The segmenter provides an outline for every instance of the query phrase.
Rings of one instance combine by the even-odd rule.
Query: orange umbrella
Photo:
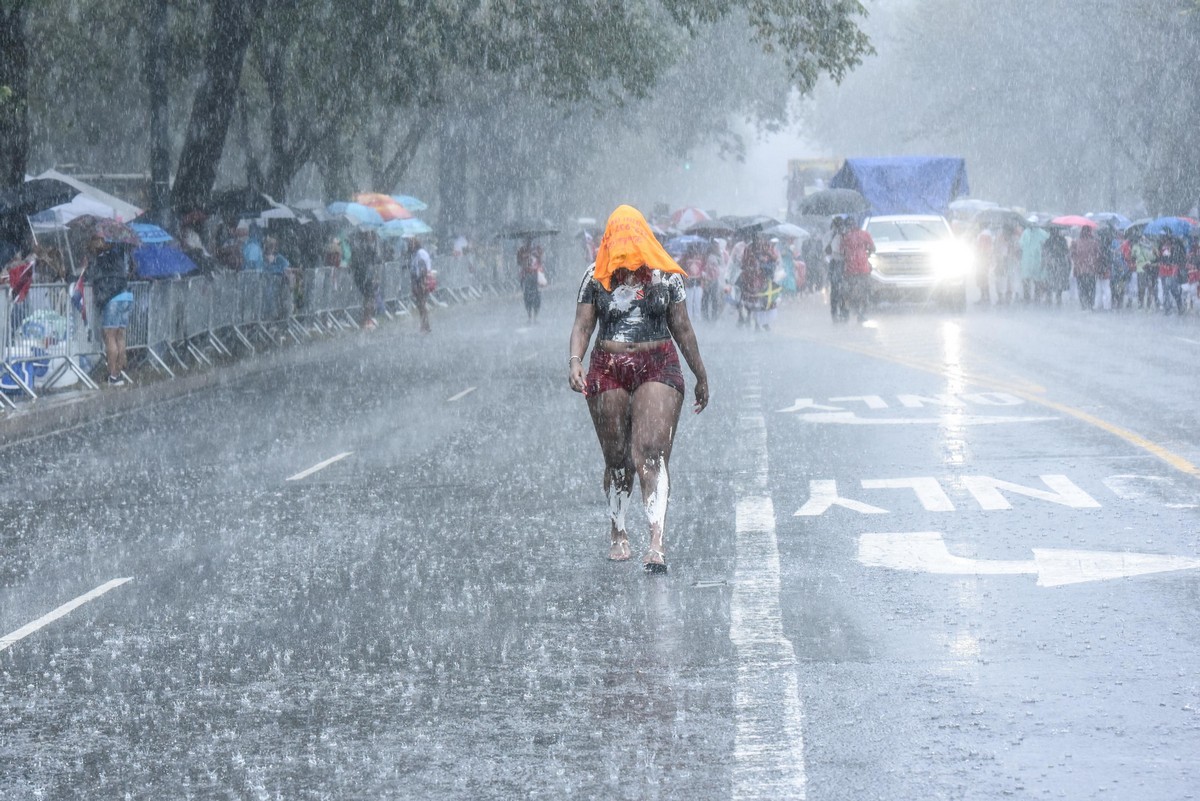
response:
[[[410,219],[414,215],[389,196],[377,193],[360,193],[354,196],[354,201],[362,205],[368,206],[378,212],[385,221]]]

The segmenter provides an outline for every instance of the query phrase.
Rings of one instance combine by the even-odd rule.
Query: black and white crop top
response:
[[[668,326],[668,311],[671,304],[684,302],[686,295],[682,277],[674,273],[664,275],[660,270],[652,270],[650,284],[617,284],[611,292],[594,278],[594,264],[588,268],[579,290],[577,302],[591,304],[597,308],[598,340],[632,343],[668,340],[671,336]]]

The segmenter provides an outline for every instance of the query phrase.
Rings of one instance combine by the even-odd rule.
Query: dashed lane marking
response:
[[[21,640],[69,613],[80,606],[103,595],[111,590],[132,580],[132,576],[112,580],[66,603],[47,614],[20,628],[0,638],[0,651],[5,650]]]
[[[344,452],[323,461],[309,468],[287,478],[286,481],[297,481],[305,478],[351,455],[354,452]]]
[[[803,735],[803,717],[794,647],[784,634],[780,602],[780,562],[773,504],[770,496],[766,422],[759,396],[756,374],[745,380],[744,409],[738,420],[739,441],[736,516],[736,562],[730,606],[730,637],[737,655],[735,760],[732,799],[804,799],[807,791]]]
[[[472,386],[448,398],[446,402],[455,402],[460,400],[475,391],[478,387]]]

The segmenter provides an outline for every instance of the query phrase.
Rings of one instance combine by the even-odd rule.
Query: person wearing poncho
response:
[[[609,560],[627,562],[632,554],[626,518],[636,474],[648,526],[648,547],[642,564],[649,574],[666,574],[665,523],[670,484],[668,469],[672,444],[683,403],[685,386],[675,342],[695,377],[694,410],[698,414],[709,403],[707,377],[685,302],[684,271],[664,250],[640,212],[624,204],[610,215],[594,261],[581,283],[569,346],[569,386],[585,396],[605,460],[604,490],[608,501],[610,525]],[[597,336],[586,372],[583,361],[594,332]]]

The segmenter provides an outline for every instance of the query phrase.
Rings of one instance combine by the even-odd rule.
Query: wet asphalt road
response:
[[[516,299],[441,313],[428,339],[402,324],[287,356],[278,370],[0,451],[0,638],[114,579],[131,578],[0,651],[0,799],[146,798],[313,799],[445,798],[1178,799],[1200,795],[1200,572],[1189,564],[1107,554],[1200,557],[1194,355],[1198,321],[1020,309],[963,315],[881,310],[867,327],[832,325],[816,297],[784,310],[769,335],[736,328],[729,317],[698,328],[714,396],[708,412],[682,420],[673,459],[667,578],[647,578],[635,564],[608,564],[599,454],[582,399],[566,388],[566,347],[573,295],[549,291],[541,324],[527,327]]]

